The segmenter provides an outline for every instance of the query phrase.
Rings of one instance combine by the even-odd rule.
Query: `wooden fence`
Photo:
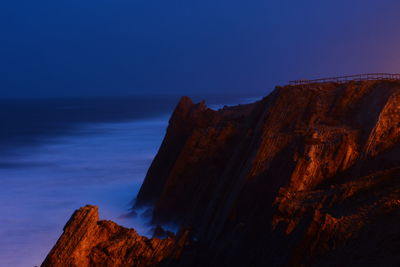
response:
[[[389,80],[391,81],[396,80],[400,80],[400,74],[380,73],[374,73],[370,74],[364,74],[345,76],[326,78],[315,79],[311,80],[305,79],[290,81],[289,84],[292,85],[302,85],[320,83],[346,83],[352,81],[358,81],[379,80]]]

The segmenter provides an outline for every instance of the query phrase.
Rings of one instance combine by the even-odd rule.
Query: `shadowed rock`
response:
[[[155,203],[153,223],[173,222],[190,225],[198,238],[198,247],[190,264],[209,264],[213,261],[213,266],[283,265],[324,264],[322,259],[339,264],[347,263],[366,264],[371,261],[371,255],[384,262],[399,263],[398,257],[388,246],[399,247],[400,232],[391,222],[396,221],[400,223],[399,208],[394,204],[399,197],[398,186],[400,159],[400,82],[366,81],[343,84],[316,84],[305,86],[279,87],[267,97],[253,104],[225,108],[217,111],[211,110],[202,105],[191,104],[186,98],[182,100],[171,119],[164,142],[149,171],[138,196],[138,205]],[[367,243],[368,231],[376,232]],[[387,244],[386,248],[372,249],[382,243]],[[390,219],[382,217],[381,213],[390,213]],[[161,163],[170,162],[167,167]]]
[[[155,224],[171,223],[190,227],[193,240],[188,244],[185,234],[164,240],[142,238],[134,231],[120,227],[110,222],[101,222],[90,212],[83,211],[67,224],[63,235],[44,262],[70,263],[96,266],[104,261],[111,266],[351,266],[379,265],[384,266],[400,266],[398,250],[400,246],[400,128],[400,83],[387,81],[367,81],[342,84],[319,84],[279,87],[267,97],[253,104],[226,107],[217,111],[207,108],[204,103],[194,104],[186,97],[182,98],[171,117],[165,138],[140,190],[135,207],[154,205],[152,220]],[[149,246],[149,242],[159,242],[160,249]],[[114,250],[115,236],[122,240]],[[137,262],[139,256],[143,261]]]

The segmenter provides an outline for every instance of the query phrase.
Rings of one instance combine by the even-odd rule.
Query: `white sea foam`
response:
[[[1,192],[0,197],[0,213],[3,217],[0,221],[0,266],[29,266],[40,265],[46,255],[54,244],[61,233],[64,225],[76,208],[88,204],[98,205],[101,219],[109,219],[127,227],[133,227],[141,234],[148,234],[149,228],[140,216],[134,217],[120,216],[128,212],[132,200],[137,193],[152,159],[155,155],[165,133],[168,117],[130,122],[87,124],[80,127],[74,135],[53,138],[33,151],[21,149],[15,152],[13,157],[5,160],[12,162],[9,167],[0,169]]]
[[[35,104],[32,109],[18,110],[24,106],[19,103],[18,109],[12,109],[13,113],[19,111],[21,116],[4,121],[11,132],[3,135],[0,146],[8,149],[7,140],[13,141],[10,146],[12,150],[2,150],[0,157],[0,239],[0,266],[39,266],[62,232],[63,227],[75,209],[88,204],[98,205],[101,219],[112,220],[125,227],[134,228],[142,235],[149,235],[153,226],[146,224],[148,218],[141,216],[126,216],[133,200],[160,145],[166,129],[170,112],[165,111],[162,117],[138,120],[143,114],[139,111],[143,108],[139,100],[121,104],[121,110],[114,111],[120,104],[112,105],[113,110],[104,112],[101,105],[92,102],[76,103],[71,114],[56,112],[58,107],[63,107],[64,102]],[[137,120],[131,122],[97,123],[89,123],[83,124],[86,119],[96,121],[113,120],[125,115],[124,109],[130,110]],[[80,120],[79,116],[89,104],[96,104],[97,109],[92,110]],[[161,106],[162,99],[155,104],[155,110],[167,107]],[[70,121],[74,121],[73,127],[59,127]],[[165,229],[176,232],[177,226],[164,226]],[[36,116],[41,107],[50,106]],[[103,114],[117,114],[103,119]],[[224,105],[210,105],[214,108],[220,108]],[[243,101],[231,101],[235,103],[243,103]],[[25,128],[26,124],[33,128]],[[31,134],[26,137],[25,132]],[[14,132],[18,134],[15,139]]]

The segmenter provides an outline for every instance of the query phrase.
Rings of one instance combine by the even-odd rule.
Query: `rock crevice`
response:
[[[378,265],[400,265],[400,259],[393,247],[399,247],[400,231],[396,224],[400,223],[400,83],[388,81],[365,81],[340,84],[333,83],[280,87],[256,103],[212,110],[203,103],[195,104],[187,97],[182,98],[171,117],[165,138],[148,172],[134,206],[154,205],[152,219],[154,223],[174,223],[189,226],[192,241],[188,242],[188,234],[179,236],[172,240],[142,239],[132,230],[124,229],[109,222],[99,223],[93,212],[74,214],[63,235],[45,262],[61,263],[66,256],[69,263],[93,266],[105,261],[113,266],[315,266],[369,265],[372,261]],[[118,232],[122,239],[115,250],[114,235]],[[135,236],[134,241],[124,241],[123,236]],[[144,257],[140,264],[131,260],[136,257]],[[160,245],[160,249],[149,246],[153,241]],[[57,250],[64,246],[68,252]],[[88,217],[83,221],[80,216]]]

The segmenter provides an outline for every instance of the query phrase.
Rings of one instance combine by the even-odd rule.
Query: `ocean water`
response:
[[[88,204],[99,205],[100,218],[114,221],[126,227],[133,227],[141,234],[149,234],[150,227],[141,216],[125,216],[129,211],[130,206],[163,139],[170,114],[179,99],[177,96],[157,97],[144,97],[101,99],[0,100],[0,121],[1,125],[0,140],[0,266],[39,266],[62,232],[63,227],[75,209]],[[211,106],[216,108],[223,104],[247,102],[252,100],[233,98],[222,100],[215,98]]]

